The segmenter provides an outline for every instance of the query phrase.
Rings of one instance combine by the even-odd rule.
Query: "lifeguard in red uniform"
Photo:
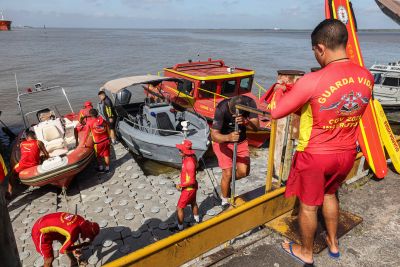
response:
[[[88,101],[87,100],[84,104],[84,105],[83,109],[80,110],[79,115],[79,120],[81,124],[85,124],[85,120],[88,116],[89,118],[89,111],[94,108],[93,107],[92,102]]]
[[[58,241],[62,243],[62,246],[58,252],[62,254],[67,254],[71,261],[71,266],[77,266],[78,262],[74,255],[78,255],[78,248],[89,245],[99,233],[99,224],[85,220],[83,217],[65,212],[58,212],[56,213],[48,214],[38,219],[33,226],[31,235],[37,251],[44,257],[44,266],[47,267],[51,266],[54,259],[52,245],[53,241]],[[73,244],[80,238],[84,241],[89,238],[89,241],[76,245]]]
[[[108,172],[110,163],[110,139],[109,128],[108,124],[102,117],[98,115],[97,109],[92,109],[88,112],[90,116],[87,121],[87,125],[92,136],[94,143],[94,148],[96,155],[98,163],[98,171],[102,172],[104,171]],[[103,168],[102,159],[104,159],[105,169]],[[83,139],[86,140],[87,136]]]
[[[37,139],[34,131],[28,130],[26,133],[26,139],[20,143],[20,159],[18,163],[14,168],[14,172],[18,175],[22,170],[39,165],[41,162],[41,152],[45,159],[49,158],[49,154],[46,149],[43,143]],[[8,192],[11,196],[12,192],[12,185],[9,181]]]
[[[198,187],[198,184],[196,180],[196,166],[197,162],[195,153],[192,149],[192,141],[185,139],[182,144],[177,144],[176,146],[179,150],[182,157],[182,168],[180,178],[180,184],[177,184],[176,187],[181,193],[177,206],[177,217],[178,223],[176,228],[172,228],[169,230],[175,231],[179,231],[183,230],[184,210],[185,206],[191,205],[193,215],[197,224],[200,221],[198,207],[196,200],[196,195]]]

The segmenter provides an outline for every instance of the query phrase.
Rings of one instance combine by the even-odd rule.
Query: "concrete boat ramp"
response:
[[[36,251],[31,238],[31,229],[36,220],[43,215],[54,212],[64,211],[75,213],[76,208],[79,215],[99,223],[101,230],[91,247],[84,250],[83,258],[89,262],[89,266],[100,266],[172,234],[169,229],[176,222],[175,213],[176,205],[180,194],[175,188],[175,183],[179,183],[179,171],[158,175],[145,175],[133,156],[120,144],[113,146],[111,170],[107,175],[94,172],[95,163],[91,164],[86,170],[77,177],[68,189],[66,196],[58,189],[52,186],[24,188],[8,206],[18,248],[23,266],[43,266],[43,259]],[[219,201],[215,197],[213,183],[218,189],[221,173],[215,160],[210,158],[206,160],[207,169],[198,172],[197,177],[199,184],[197,199],[203,221],[208,219],[220,213]],[[241,180],[236,183],[236,193],[239,195],[265,185],[267,149],[252,150],[252,168],[250,176]],[[58,250],[61,245],[57,241],[54,245],[55,260],[53,266],[69,266],[69,261],[66,255],[58,255]],[[185,222],[189,225],[194,222],[189,208],[187,208]]]

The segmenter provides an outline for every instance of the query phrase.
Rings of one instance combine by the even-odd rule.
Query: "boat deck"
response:
[[[68,211],[74,214],[76,205],[79,214],[100,224],[101,229],[92,246],[84,250],[84,256],[89,262],[91,266],[100,266],[104,264],[172,234],[168,229],[175,224],[175,210],[179,195],[174,185],[179,179],[179,171],[158,175],[145,175],[130,153],[120,144],[114,146],[112,157],[112,166],[110,174],[99,174],[94,171],[94,163],[75,179],[68,190],[66,198],[54,187],[28,188],[17,197],[8,206],[18,248],[23,266],[42,266],[44,260],[36,251],[31,238],[31,228],[37,219],[47,213],[62,211]],[[201,171],[197,174],[199,185],[197,199],[203,221],[211,218],[220,212],[219,203],[213,195],[213,187],[210,179],[205,171]],[[265,185],[265,166],[267,150],[262,149],[252,151],[252,170],[250,176],[237,182],[236,193],[240,194]],[[212,177],[213,173],[219,183],[221,173],[215,162],[211,160],[205,164],[212,167],[206,169]],[[59,255],[56,251],[54,266],[69,266],[69,261],[66,255]],[[187,207],[185,222],[191,222],[190,209]],[[55,242],[54,246],[57,250],[61,245]]]

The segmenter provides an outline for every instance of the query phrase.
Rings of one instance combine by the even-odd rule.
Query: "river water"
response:
[[[20,88],[32,87],[34,83],[41,82],[47,86],[60,85],[66,89],[74,108],[78,110],[85,100],[97,101],[97,92],[103,83],[111,79],[126,76],[156,73],[166,67],[189,60],[223,59],[228,65],[253,69],[256,71],[256,80],[266,88],[273,83],[277,69],[298,69],[307,71],[317,65],[311,50],[309,31],[236,30],[150,30],[128,29],[16,29],[9,32],[0,32],[0,108],[3,112],[1,119],[15,129],[21,127],[22,123],[16,104],[16,93],[14,76],[16,72]],[[400,31],[381,32],[360,32],[359,36],[366,66],[370,66],[375,62],[386,63],[390,61],[400,60]],[[40,99],[40,101],[51,102],[51,99]]]

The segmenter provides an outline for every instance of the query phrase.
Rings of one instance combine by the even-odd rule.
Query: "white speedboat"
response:
[[[375,83],[373,92],[376,99],[381,102],[382,105],[385,110],[391,110],[400,108],[400,61],[398,62],[390,63],[386,65],[382,64],[375,64],[369,69],[374,76]]]

